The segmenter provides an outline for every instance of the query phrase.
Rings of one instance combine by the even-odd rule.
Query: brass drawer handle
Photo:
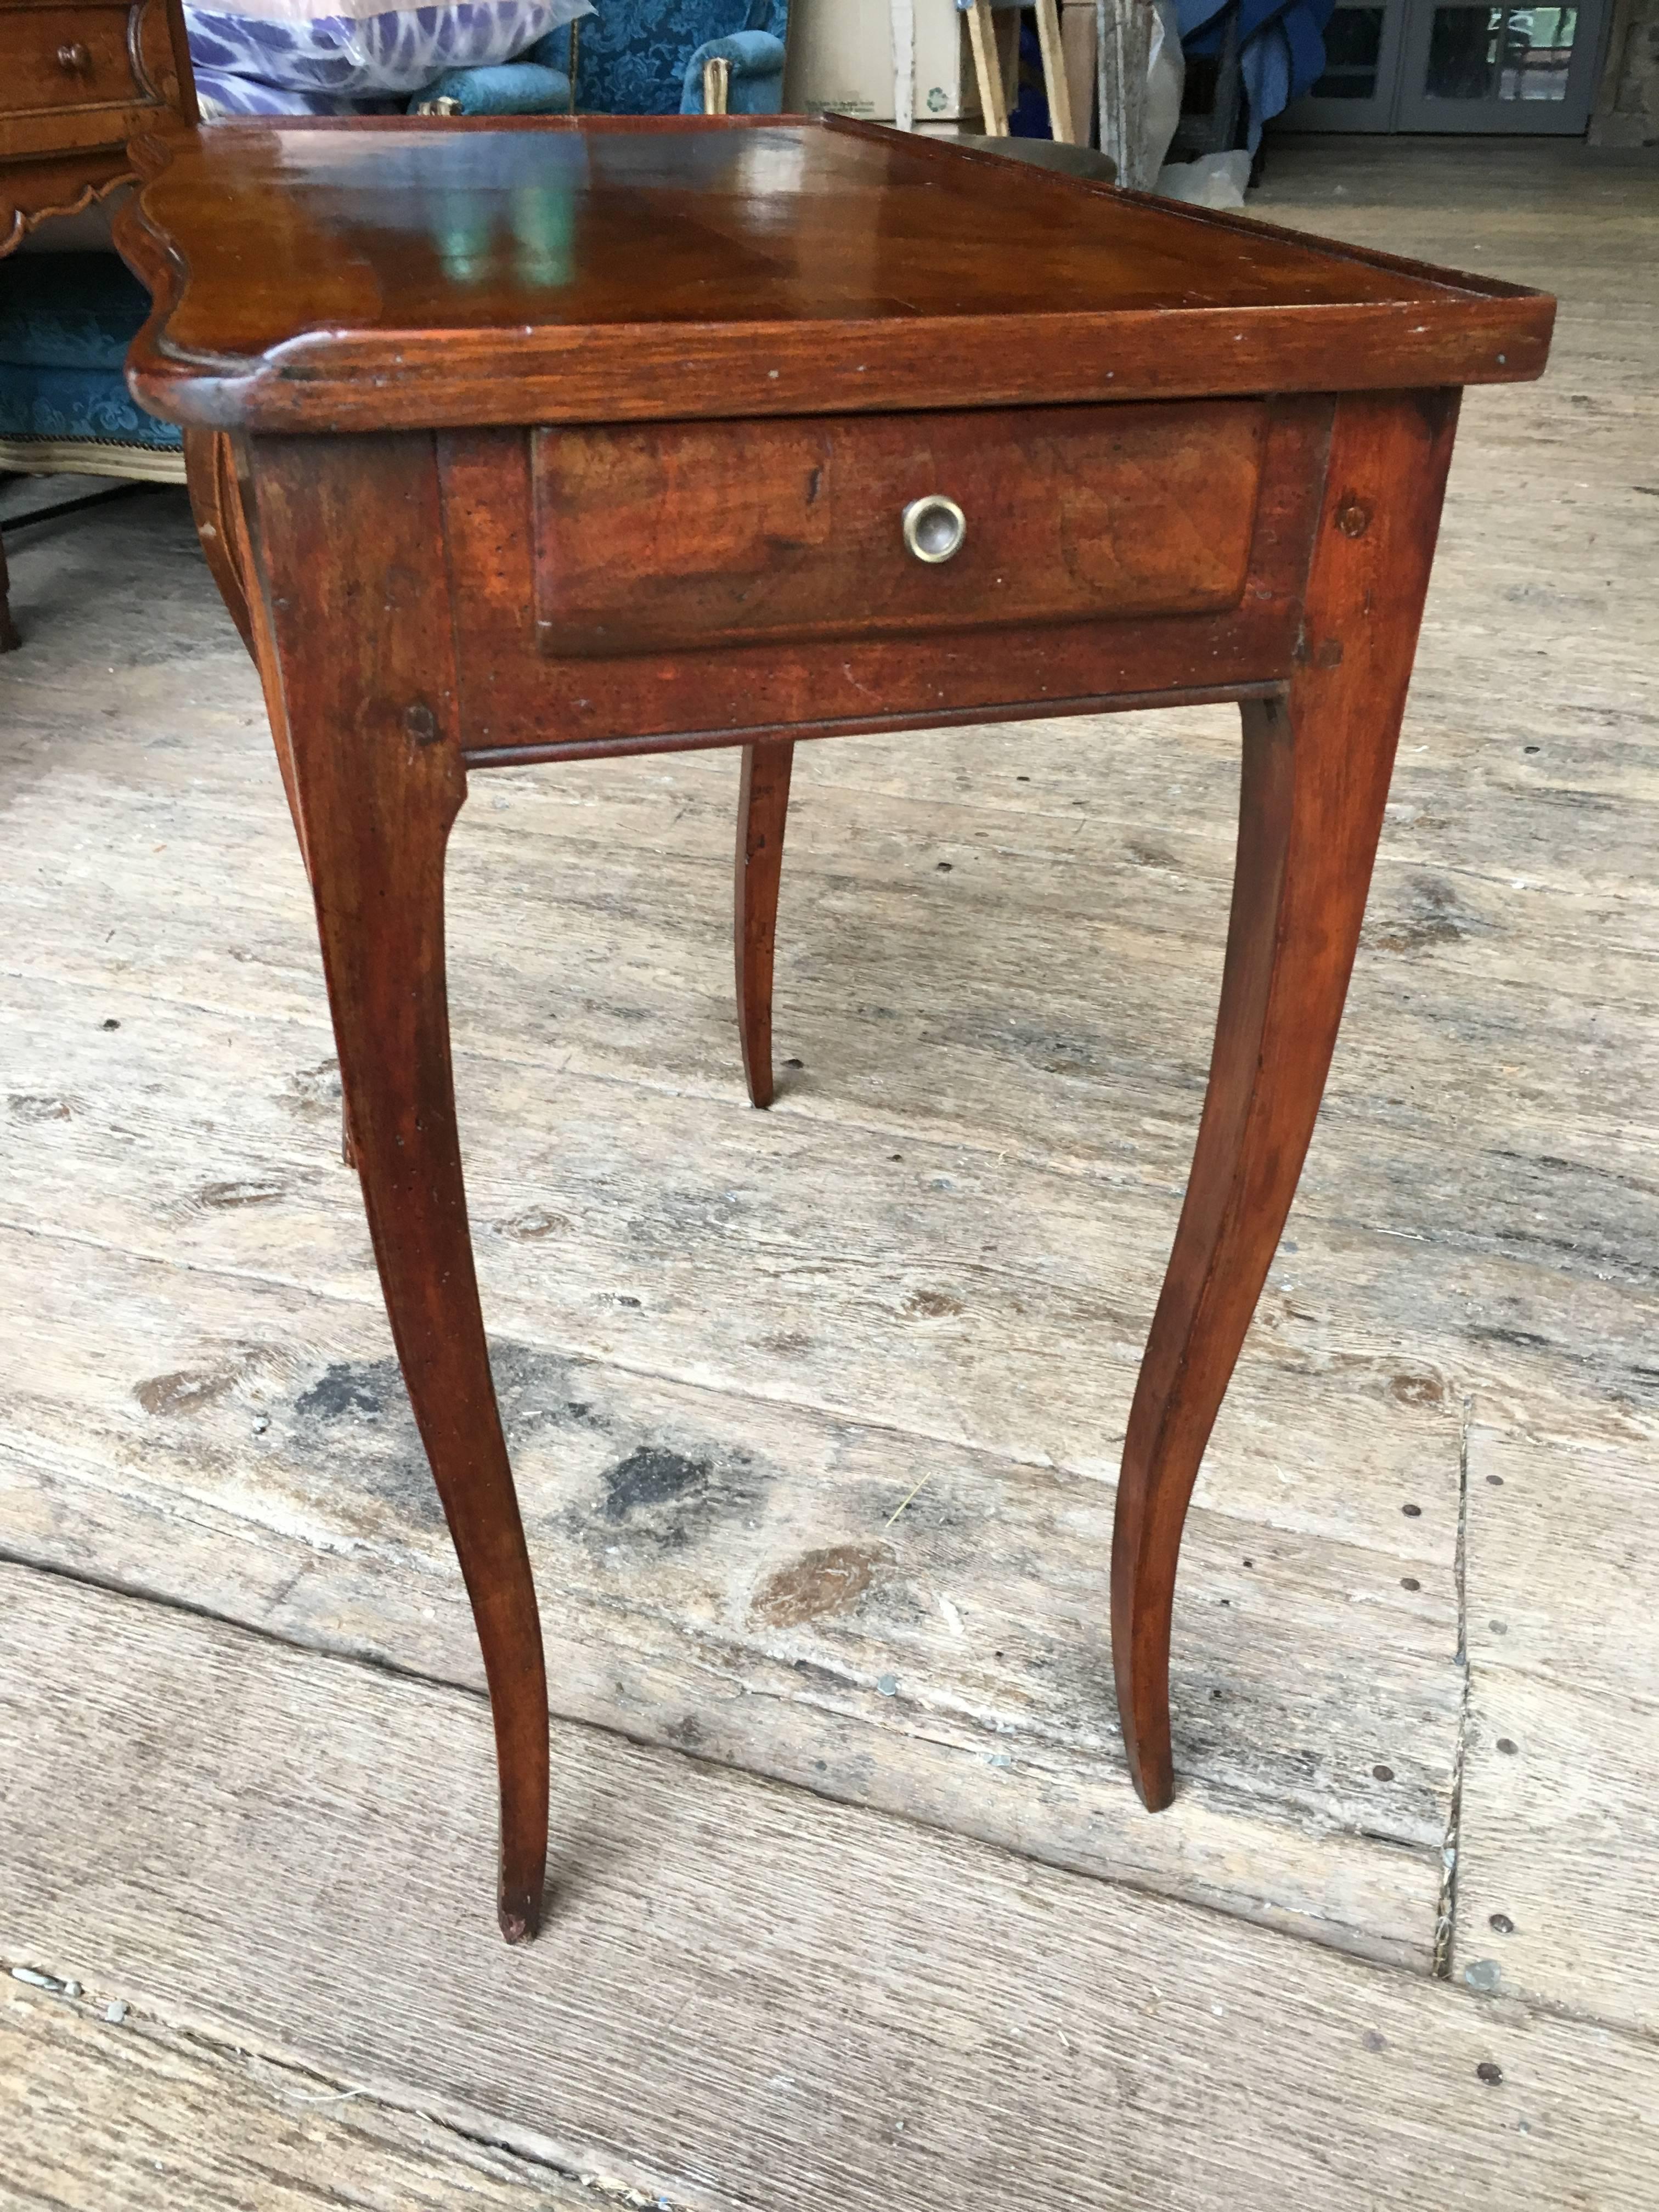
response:
[[[910,554],[925,563],[938,564],[951,559],[960,550],[966,538],[966,521],[963,510],[955,501],[942,495],[930,495],[910,502],[903,510],[902,520],[904,542]]]
[[[56,51],[58,65],[66,72],[72,75],[82,75],[89,73],[91,66],[91,56],[87,46],[79,41],[62,46]]]

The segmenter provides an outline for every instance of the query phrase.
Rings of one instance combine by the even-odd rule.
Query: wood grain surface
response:
[[[1243,597],[1253,538],[1267,411],[1260,403],[1194,403],[1167,407],[919,414],[855,420],[574,428],[532,434],[537,524],[536,611],[544,650],[552,654],[601,656],[826,637],[863,640],[945,628],[1005,627],[1224,611]],[[924,564],[907,550],[900,520],[910,501],[943,493],[969,520],[961,549],[947,561]]]
[[[155,293],[155,307],[129,360],[133,392],[158,414],[197,427],[272,432],[753,416],[1437,386],[1536,377],[1547,356],[1554,302],[1510,284],[1343,248],[844,118],[477,118],[251,120],[139,144],[147,190],[120,220],[119,246]]]
[[[437,441],[458,615],[459,672],[469,766],[523,757],[545,760],[730,743],[735,732],[811,738],[873,729],[925,732],[945,714],[967,719],[1076,714],[1093,702],[1278,684],[1291,664],[1333,403],[1314,397],[1279,401],[1271,410],[1258,494],[1252,477],[1230,486],[1251,512],[1249,586],[1241,604],[1212,614],[983,626],[970,606],[968,626],[930,630],[924,650],[905,635],[801,642],[782,651],[777,640],[564,661],[546,649],[556,640],[535,620],[540,589],[530,442],[522,432],[447,434]],[[1249,520],[1237,508],[1214,521],[1231,544]],[[624,535],[623,561],[647,560],[646,542]],[[730,605],[731,577],[712,587]]]
[[[545,1863],[548,1699],[535,1589],[495,1393],[477,1291],[455,1113],[445,962],[445,853],[466,787],[442,565],[437,471],[432,441],[416,437],[330,441],[322,447],[266,441],[257,448],[251,488],[261,592],[274,649],[267,688],[278,695],[277,746],[290,768],[295,818],[312,885],[341,1077],[345,1152],[356,1170],[398,1356],[477,1623],[500,1753],[499,1920],[507,1942],[525,1941],[539,1923]],[[387,546],[403,548],[403,561],[385,565]]]
[[[246,2205],[264,2212],[311,2212],[319,2202],[380,2212],[593,2212],[607,2200],[594,2187],[609,2177],[563,2175],[544,2160],[476,2141],[428,2118],[367,2096],[361,2088],[204,2035],[173,2031],[121,1998],[79,1998],[9,1978],[0,1964],[0,2077],[7,2084],[1,2191],[9,2205],[73,2212],[150,2212],[149,2208]]]

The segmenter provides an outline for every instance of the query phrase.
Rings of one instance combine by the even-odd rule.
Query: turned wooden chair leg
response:
[[[744,746],[738,805],[734,886],[734,943],[737,1006],[745,1080],[753,1105],[767,1108],[775,1097],[771,1030],[776,917],[793,751],[793,742],[772,742]]]
[[[1174,1588],[1183,1521],[1202,1456],[1287,1215],[1319,1108],[1358,937],[1425,592],[1455,416],[1455,392],[1344,399],[1336,409],[1321,526],[1309,580],[1297,667],[1285,698],[1245,704],[1238,850],[1223,984],[1209,1081],[1185,1203],[1133,1401],[1116,1504],[1112,1566],[1113,1644],[1121,1720],[1132,1777],[1145,1804],[1157,1811],[1174,1795],[1168,1677]]]
[[[532,1574],[493,1385],[469,1234],[453,1097],[445,976],[443,882],[446,842],[465,792],[433,441],[415,435],[270,441],[252,448],[261,584],[280,679],[268,693],[279,702],[309,865],[350,1131],[394,1342],[475,1613],[493,1710],[501,1789],[500,1925],[510,1942],[534,1934],[543,1905],[548,1810],[548,1715],[542,1643]]]

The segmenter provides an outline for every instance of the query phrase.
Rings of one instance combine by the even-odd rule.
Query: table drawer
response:
[[[151,0],[70,0],[70,5],[8,6],[0,2],[0,156],[13,158],[64,152],[101,143],[119,143],[139,121],[141,111],[159,109],[178,95],[171,79],[164,7]]]
[[[1237,605],[1246,584],[1267,423],[1265,403],[1237,401],[547,429],[534,434],[536,607],[542,650],[561,657],[617,656],[680,648],[1215,611]]]

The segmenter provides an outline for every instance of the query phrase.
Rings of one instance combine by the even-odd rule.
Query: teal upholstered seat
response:
[[[149,295],[112,252],[15,254],[8,260],[0,294],[0,470],[69,468],[119,475],[182,476],[181,434],[140,409],[127,392],[122,371],[126,349],[149,313]]]
[[[788,0],[599,0],[596,13],[544,40],[535,57],[556,67],[568,67],[574,51],[574,105],[579,112],[592,114],[701,113],[704,64],[714,59],[730,64],[729,111],[734,113],[773,113],[781,108]]]

